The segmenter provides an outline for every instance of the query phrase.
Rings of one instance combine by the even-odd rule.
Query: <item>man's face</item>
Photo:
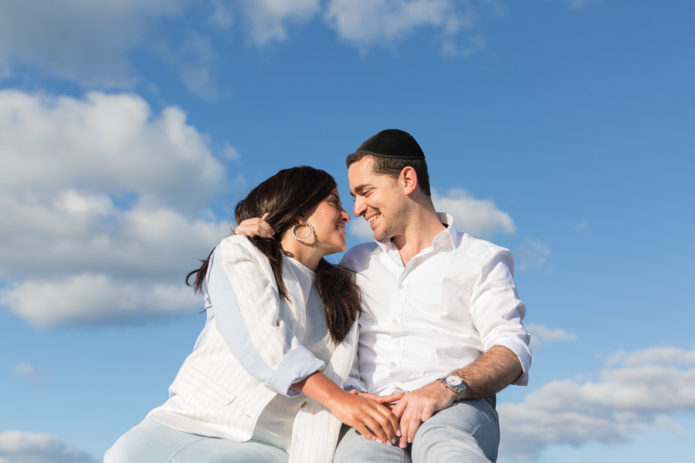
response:
[[[366,156],[349,166],[348,173],[350,192],[355,199],[353,214],[357,217],[361,216],[369,222],[375,240],[384,241],[403,233],[405,229],[405,196],[397,180],[386,175],[374,173],[373,168],[374,160],[372,156]]]

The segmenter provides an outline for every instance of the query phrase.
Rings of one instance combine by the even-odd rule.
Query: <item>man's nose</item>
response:
[[[353,210],[353,214],[357,217],[358,217],[364,213],[366,208],[364,204],[364,202],[361,197],[357,196],[356,196]]]

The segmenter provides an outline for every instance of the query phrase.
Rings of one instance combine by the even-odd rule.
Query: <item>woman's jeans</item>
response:
[[[237,442],[225,439],[198,435],[179,431],[153,419],[146,419],[131,429],[118,439],[114,445],[107,451],[104,457],[104,463],[211,463],[246,463],[250,462],[269,463],[287,463],[288,455],[284,450],[269,444],[257,441]]]

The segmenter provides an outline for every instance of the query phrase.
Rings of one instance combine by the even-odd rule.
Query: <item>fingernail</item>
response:
[[[397,429],[396,434],[398,437],[401,437],[401,433],[399,429],[398,431]]]
[[[391,442],[392,445],[395,445],[397,441],[398,440],[394,437]]]
[[[376,440],[376,441],[381,444],[384,443],[379,439]]]

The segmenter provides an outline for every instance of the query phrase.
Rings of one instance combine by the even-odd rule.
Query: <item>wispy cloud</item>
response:
[[[691,386],[695,380],[695,352],[674,348],[652,348],[633,352],[622,352],[610,357],[611,361],[595,381],[554,381],[527,395],[524,402],[518,404],[506,403],[499,406],[502,435],[501,450],[504,455],[518,461],[532,460],[542,453],[549,445],[559,444],[582,445],[593,442],[612,444],[629,441],[634,438],[648,426],[657,427],[670,433],[680,428],[668,417],[672,414],[695,411],[695,389]]]
[[[111,95],[91,92],[84,99],[47,97],[5,90],[0,97],[0,163],[0,215],[9,218],[0,224],[0,278],[8,284],[0,292],[0,303],[18,315],[39,326],[79,322],[98,322],[154,316],[190,310],[198,305],[197,298],[182,285],[182,277],[228,230],[227,224],[207,220],[206,202],[225,187],[225,169],[211,153],[204,136],[186,122],[185,113],[174,106],[155,115],[141,98],[129,94]]]
[[[566,341],[572,341],[577,339],[576,335],[567,332],[561,329],[552,329],[542,325],[530,323],[526,325],[527,330],[530,332],[531,336],[532,347],[537,348],[548,343]]]
[[[14,67],[29,67],[92,89],[132,90],[141,80],[131,61],[133,55],[140,54],[173,68],[190,92],[210,101],[219,97],[216,73],[221,52],[213,46],[213,36],[244,34],[252,44],[261,46],[288,41],[293,27],[300,27],[312,21],[321,21],[347,43],[356,47],[363,52],[372,47],[393,47],[418,31],[425,30],[446,56],[465,56],[486,48],[486,41],[481,27],[485,19],[495,19],[507,15],[506,3],[498,0],[242,0],[233,3],[216,0],[209,2],[186,2],[182,0],[155,0],[144,2],[105,0],[98,2],[55,0],[48,9],[38,0],[11,1],[0,0],[0,79],[10,77]],[[175,23],[183,40],[179,43],[171,43],[164,33],[165,25]],[[579,8],[591,0],[573,0],[572,7]]]
[[[288,24],[301,24],[311,19],[318,13],[320,5],[319,0],[241,0],[240,4],[245,18],[249,25],[250,37],[252,41],[259,45],[263,45],[273,42],[284,42],[287,38]]]
[[[16,376],[21,378],[30,384],[37,385],[42,384],[46,382],[46,378],[44,372],[40,371],[35,365],[29,362],[23,361],[12,366],[12,373]]]
[[[550,256],[551,252],[548,244],[542,241],[534,239],[526,239],[521,245],[514,250],[515,268],[521,271],[538,270],[542,268]]]
[[[54,436],[47,434],[11,430],[0,433],[0,463],[96,463],[97,459],[88,454],[77,449]]]
[[[341,38],[347,42],[355,45],[363,51],[372,46],[389,46],[410,36],[418,29],[429,28],[441,40],[443,54],[451,56],[470,54],[485,47],[485,39],[479,31],[475,32],[480,24],[482,17],[487,16],[498,18],[506,15],[507,9],[505,3],[494,0],[479,1],[469,0],[459,1],[447,0],[330,0],[324,18]],[[475,33],[467,39],[469,44],[462,46],[458,43],[458,34],[463,30],[471,30]]]

